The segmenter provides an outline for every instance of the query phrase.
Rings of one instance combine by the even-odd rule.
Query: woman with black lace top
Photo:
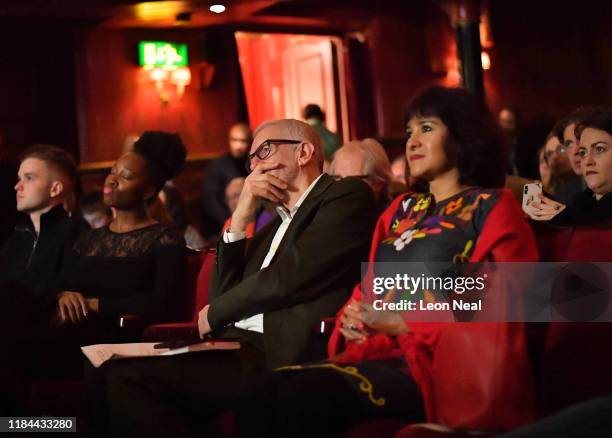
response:
[[[117,316],[123,314],[135,314],[150,320],[160,321],[174,316],[173,294],[181,289],[181,283],[184,271],[184,241],[179,232],[161,225],[149,217],[147,210],[147,201],[155,198],[167,180],[178,174],[184,164],[186,151],[178,135],[161,132],[145,132],[135,144],[133,150],[121,156],[114,165],[104,183],[104,203],[116,211],[116,217],[109,225],[83,234],[75,244],[72,261],[63,276],[62,291],[57,297],[57,321],[61,324],[90,325],[93,319],[96,330],[93,334],[100,341],[112,341]]]

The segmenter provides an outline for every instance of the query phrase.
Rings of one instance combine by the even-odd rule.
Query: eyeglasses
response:
[[[566,145],[558,145],[554,150],[546,151],[544,154],[544,158],[547,163],[550,164],[549,161],[555,155],[561,155],[567,152],[567,148],[568,149]]]
[[[302,143],[302,140],[276,139],[268,139],[261,143],[253,153],[248,155],[246,166],[247,172],[251,173],[251,160],[255,157],[262,161],[268,158],[272,152],[273,148],[272,147],[273,144],[280,145],[286,144],[287,145],[294,145]]]

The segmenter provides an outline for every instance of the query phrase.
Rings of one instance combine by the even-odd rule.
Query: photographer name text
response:
[[[374,300],[372,303],[374,310],[387,311],[455,311],[482,311],[482,300],[475,300],[474,302],[470,302],[462,300],[453,300],[452,303],[446,302],[432,302],[424,300],[413,301],[407,300],[402,300],[395,302],[385,302],[382,300]]]

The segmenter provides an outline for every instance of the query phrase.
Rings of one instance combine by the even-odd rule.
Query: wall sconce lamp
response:
[[[184,93],[185,87],[191,83],[191,73],[189,67],[183,67],[173,70],[170,74],[170,82],[176,85],[177,89],[177,96],[181,97]]]
[[[168,104],[170,97],[169,85],[175,85],[177,99],[181,99],[185,91],[185,87],[191,83],[191,72],[189,67],[182,67],[170,70],[160,68],[155,68],[149,71],[149,79],[154,83],[162,104],[164,105]]]
[[[481,59],[482,69],[486,71],[491,69],[491,60],[489,55],[486,51],[482,51],[481,54]]]
[[[160,68],[156,68],[152,70],[151,69],[149,76],[152,81],[155,82],[156,88],[159,94],[163,91],[163,86],[166,79],[168,75],[167,71]]]

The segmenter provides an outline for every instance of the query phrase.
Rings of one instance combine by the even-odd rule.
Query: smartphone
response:
[[[543,193],[542,185],[539,181],[534,183],[528,183],[523,186],[522,210],[529,214],[533,212],[533,207],[530,205],[534,202],[540,202],[539,195]]]

